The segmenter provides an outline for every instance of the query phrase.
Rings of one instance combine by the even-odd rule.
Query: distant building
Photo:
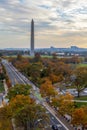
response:
[[[31,25],[31,35],[30,48],[30,55],[33,56],[34,56],[34,22],[32,18]]]
[[[76,46],[71,46],[71,49],[80,49]]]

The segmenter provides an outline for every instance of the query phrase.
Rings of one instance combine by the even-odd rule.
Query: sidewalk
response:
[[[5,80],[3,80],[4,87],[5,91],[5,95],[7,95],[8,91],[8,87]]]
[[[5,88],[5,94],[3,94],[2,102],[2,106],[3,106],[8,103],[8,99],[4,98],[7,96],[8,91],[8,87],[5,80],[3,80],[4,90]]]
[[[85,100],[74,100],[72,101],[79,102],[87,103],[87,101]]]

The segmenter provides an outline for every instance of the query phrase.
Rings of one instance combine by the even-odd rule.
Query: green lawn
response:
[[[75,102],[76,107],[81,108],[79,107],[86,106],[87,106],[87,102]],[[77,98],[79,97],[75,97],[75,100],[82,100],[87,101],[87,96],[83,96],[81,97]]]
[[[87,106],[87,103],[79,102],[75,102],[75,106],[79,108],[83,106]]]
[[[4,92],[4,87],[2,82],[0,80],[0,93]]]
[[[87,102],[87,96],[83,96],[78,98],[79,97],[74,98],[77,100],[86,100]]]
[[[52,56],[46,55],[41,55],[42,58],[52,58]]]
[[[87,64],[78,64],[77,67],[87,67]]]

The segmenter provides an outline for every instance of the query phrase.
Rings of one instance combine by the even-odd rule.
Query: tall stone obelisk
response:
[[[34,20],[32,18],[31,25],[31,37],[30,50],[30,55],[33,56],[34,56]]]

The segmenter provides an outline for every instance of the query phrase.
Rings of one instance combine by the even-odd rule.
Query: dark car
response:
[[[52,125],[52,129],[54,130],[58,130],[58,126],[56,125]]]

